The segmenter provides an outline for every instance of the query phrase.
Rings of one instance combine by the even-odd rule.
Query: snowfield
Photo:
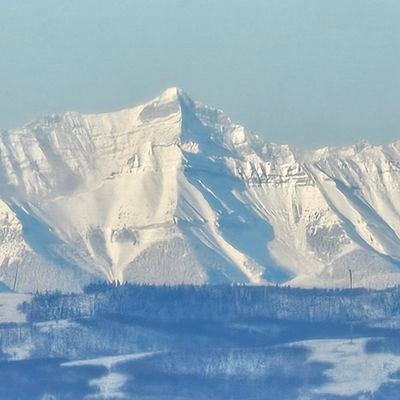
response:
[[[297,342],[312,350],[312,355],[308,361],[327,362],[332,364],[332,368],[328,370],[326,374],[329,379],[328,382],[314,390],[314,393],[320,395],[329,395],[350,396],[366,394],[374,394],[384,383],[391,382],[395,382],[399,383],[400,379],[390,376],[400,370],[400,355],[396,355],[388,353],[375,353],[369,354],[365,352],[365,345],[368,339],[338,340],[316,340]]]
[[[0,282],[19,291],[58,289],[65,291],[79,291],[91,281],[113,280],[160,284],[195,283],[284,283],[298,286],[343,287],[348,285],[348,268],[353,269],[355,286],[386,287],[400,283],[400,141],[386,146],[373,146],[363,143],[343,148],[327,148],[301,152],[284,145],[270,143],[230,120],[224,112],[193,101],[179,88],[170,88],[157,98],[143,105],[111,113],[85,115],[75,112],[38,119],[16,130],[0,132]]]
[[[28,301],[32,297],[29,295],[9,293],[0,293],[0,324],[5,323],[22,323],[26,321],[25,315],[19,310],[18,311],[18,306],[22,304],[23,302]]]
[[[400,370],[400,355],[382,354],[384,353],[370,354],[365,353],[365,345],[368,339],[358,338],[353,340],[339,339],[308,340],[292,343],[293,346],[304,346],[313,352],[307,362],[315,362],[328,363],[332,366],[324,373],[329,378],[327,382],[311,390],[307,388],[304,395],[299,395],[298,400],[321,399],[328,395],[339,396],[355,396],[359,399],[364,399],[363,395],[371,397],[376,393],[383,384],[390,382],[400,383],[400,379],[390,376]],[[108,372],[105,376],[91,381],[90,385],[98,388],[98,394],[90,396],[87,399],[108,399],[127,398],[127,394],[123,390],[124,385],[127,381],[127,377],[115,371],[117,365],[130,361],[138,360],[153,356],[153,353],[139,353],[117,356],[105,357],[88,360],[74,361],[62,364],[63,367],[102,366],[106,367]]]
[[[128,361],[139,360],[147,357],[151,357],[154,353],[138,353],[136,354],[131,354],[97,358],[97,359],[73,361],[62,364],[63,367],[99,366],[103,366],[107,368],[108,372],[105,376],[91,381],[88,383],[92,386],[98,388],[98,393],[87,397],[87,399],[126,399],[127,395],[121,390],[128,379],[124,375],[114,371],[117,365]]]

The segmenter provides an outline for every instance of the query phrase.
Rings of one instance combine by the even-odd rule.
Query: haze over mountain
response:
[[[353,272],[356,286],[385,287],[400,283],[400,141],[389,145],[373,146],[363,143],[343,148],[326,148],[310,151],[297,151],[287,146],[270,143],[231,121],[225,113],[194,101],[179,88],[170,88],[157,98],[143,105],[111,113],[86,115],[74,112],[38,119],[17,130],[2,131],[0,135],[0,280],[9,287],[21,291],[44,289],[79,290],[89,282],[103,279],[157,284],[243,282],[258,284],[284,282],[290,285],[340,287],[347,286],[349,267]]]

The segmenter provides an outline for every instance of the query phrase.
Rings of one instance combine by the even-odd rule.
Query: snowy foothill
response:
[[[23,298],[17,295],[2,302],[9,305],[0,325],[0,380],[8,383],[0,386],[0,399],[35,398],[137,399],[183,398],[202,399],[265,400],[265,392],[283,400],[362,399],[396,399],[400,389],[400,363],[398,327],[400,288],[377,290],[355,289],[351,290],[303,289],[290,287],[251,285],[197,285],[163,286],[114,283],[90,284],[82,294],[57,292],[37,293],[24,306],[24,318],[16,312]]]

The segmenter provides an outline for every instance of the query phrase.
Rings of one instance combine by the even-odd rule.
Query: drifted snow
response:
[[[53,289],[78,290],[90,281],[102,279],[160,283],[281,282],[304,286],[346,286],[348,281],[348,268],[352,268],[356,286],[384,287],[399,283],[398,263],[400,252],[400,142],[385,146],[371,146],[365,143],[343,148],[328,148],[300,153],[285,145],[269,143],[234,123],[221,111],[194,102],[179,88],[170,88],[159,97],[141,106],[112,113],[86,115],[73,113],[39,119],[19,129],[0,133],[0,281],[17,290]]]

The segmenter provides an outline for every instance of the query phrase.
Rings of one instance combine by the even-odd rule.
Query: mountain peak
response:
[[[162,103],[168,103],[177,102],[187,104],[193,104],[193,101],[187,93],[182,89],[178,87],[174,86],[168,88],[159,96],[155,99],[157,102]]]
[[[160,98],[168,101],[179,99],[184,93],[182,89],[178,87],[173,86],[168,88],[161,94]]]

